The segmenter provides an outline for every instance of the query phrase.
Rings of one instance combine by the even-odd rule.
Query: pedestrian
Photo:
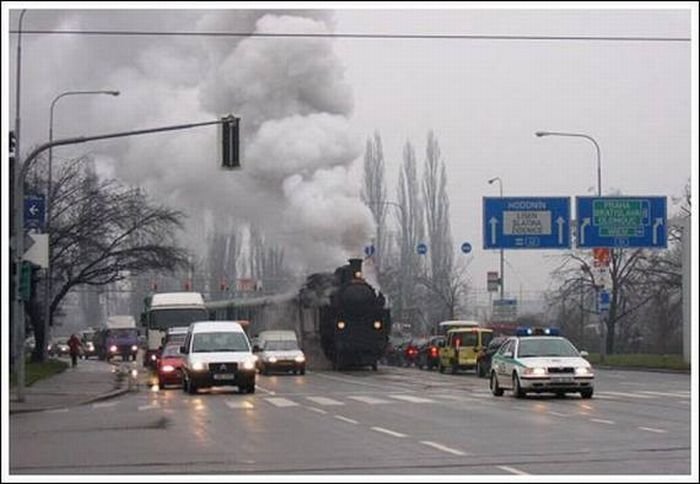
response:
[[[72,365],[75,368],[77,365],[77,361],[81,345],[80,339],[78,338],[76,334],[72,334],[67,343],[69,347],[70,354]]]

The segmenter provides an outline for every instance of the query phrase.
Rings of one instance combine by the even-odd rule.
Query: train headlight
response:
[[[113,345],[109,347],[110,351],[111,352],[113,352],[114,353],[118,351],[118,349],[116,345]]]
[[[346,323],[343,321],[338,321],[337,324],[337,328],[341,330],[342,330],[346,327]]]
[[[375,329],[379,330],[380,328],[381,330],[382,325],[381,321],[374,321],[373,325]]]

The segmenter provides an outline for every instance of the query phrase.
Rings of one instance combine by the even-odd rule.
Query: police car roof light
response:
[[[560,335],[559,329],[554,327],[546,328],[518,327],[516,331],[516,336],[526,336],[539,335],[556,336]]]

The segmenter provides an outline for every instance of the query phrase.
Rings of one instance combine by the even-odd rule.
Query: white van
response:
[[[304,354],[299,346],[295,332],[290,330],[268,330],[262,332],[255,338],[254,351],[258,357],[258,367],[263,374],[267,375],[272,370],[292,371],[295,374],[305,375],[305,368],[306,360]]]
[[[256,363],[256,358],[252,353],[249,341],[242,327],[239,323],[228,321],[201,321],[190,324],[187,335],[180,350],[183,355],[183,391],[193,394],[200,388],[208,388],[214,386],[224,386],[233,385],[238,387],[241,393],[254,393],[255,389]]]

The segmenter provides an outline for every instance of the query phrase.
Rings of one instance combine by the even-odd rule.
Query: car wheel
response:
[[[188,393],[189,391],[189,385],[187,380],[183,374],[182,381],[182,390],[184,393]]]
[[[442,364],[441,362],[438,366],[438,368],[439,372],[444,374],[445,370],[445,368]]]
[[[266,365],[262,367],[262,369],[261,373],[264,375],[269,375],[270,371],[268,365],[267,367]]]
[[[504,392],[504,390],[499,386],[496,374],[497,373],[493,372],[491,373],[490,384],[490,388],[494,396],[502,396]]]
[[[526,392],[522,389],[517,374],[513,373],[513,395],[517,398],[522,398],[526,396]]]
[[[164,379],[159,378],[158,381],[159,390],[160,389],[164,389],[165,383],[163,380]]]
[[[453,362],[451,367],[450,368],[452,374],[456,374],[458,369],[458,364],[457,366],[456,362],[457,361]]]
[[[479,378],[485,378],[485,372],[480,362],[477,362],[476,368],[476,372]]]
[[[584,399],[588,399],[592,398],[593,394],[593,389],[591,388],[589,389],[583,390],[582,389],[580,393],[582,398]]]
[[[305,373],[305,368],[301,368],[299,371],[300,376],[301,375],[304,375]]]
[[[376,372],[377,370],[378,372],[378,367],[376,362],[371,365],[372,370]]]
[[[196,385],[190,380],[188,382],[188,393],[191,395],[196,395],[198,390]]]
[[[566,396],[566,392],[562,391],[556,391],[555,394],[557,398],[564,398]]]

